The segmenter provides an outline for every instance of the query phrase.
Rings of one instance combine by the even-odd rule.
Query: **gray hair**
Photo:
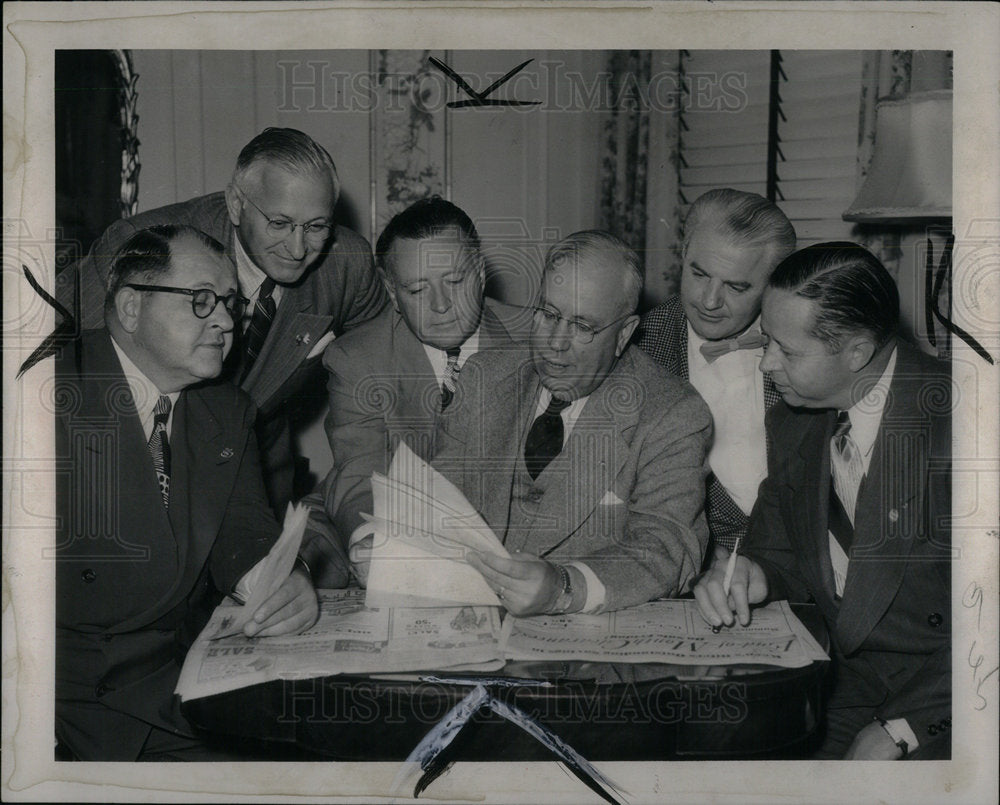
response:
[[[703,194],[691,205],[685,222],[683,248],[685,255],[692,237],[699,226],[710,226],[735,245],[770,245],[769,262],[771,269],[796,249],[796,234],[793,226],[785,215],[776,205],[760,195],[728,188],[710,190]]]
[[[612,266],[621,266],[623,277],[623,312],[627,314],[634,313],[638,305],[643,285],[643,276],[640,261],[637,253],[619,238],[605,231],[599,230],[584,230],[570,235],[551,247],[546,257],[544,269],[547,271],[568,260],[581,261],[591,258],[606,259]]]

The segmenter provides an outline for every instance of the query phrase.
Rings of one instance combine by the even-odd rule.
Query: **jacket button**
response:
[[[95,571],[91,568],[87,568],[81,572],[81,576],[84,582],[91,583],[96,580],[97,575]]]
[[[98,698],[103,697],[109,690],[107,685],[102,683],[97,685],[95,689],[95,693]]]
[[[930,614],[927,619],[928,624],[933,627],[939,627],[943,623],[943,619],[941,614],[936,612]]]
[[[935,735],[939,732],[937,724],[933,724],[928,726],[927,730],[930,735]]]

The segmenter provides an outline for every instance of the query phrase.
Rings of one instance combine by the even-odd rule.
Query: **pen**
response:
[[[737,537],[735,544],[728,560],[723,583],[723,588],[724,596],[728,597],[735,568],[737,553],[741,537]],[[721,625],[712,626],[712,632],[717,635],[721,630]]]

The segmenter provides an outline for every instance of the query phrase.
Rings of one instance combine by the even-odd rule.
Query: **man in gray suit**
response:
[[[293,495],[294,465],[289,404],[309,397],[322,381],[319,363],[325,342],[380,313],[388,299],[373,270],[369,244],[364,238],[332,221],[341,186],[330,154],[309,136],[291,128],[267,128],[247,144],[239,154],[231,183],[224,191],[159,208],[113,224],[94,245],[89,255],[61,276],[57,294],[67,309],[76,310],[80,328],[103,328],[103,308],[111,260],[118,248],[136,231],[158,224],[191,225],[223,243],[228,261],[236,268],[240,293],[251,301],[241,321],[235,322],[235,344],[226,363],[225,374],[251,396],[259,411],[256,428],[269,500],[280,518]]]
[[[617,238],[602,231],[577,232],[552,247],[546,259],[540,301],[534,309],[530,349],[474,356],[464,367],[455,397],[439,424],[434,466],[457,485],[511,552],[513,558],[471,553],[469,558],[514,615],[612,610],[683,592],[701,564],[709,535],[703,513],[706,450],[711,436],[710,412],[689,384],[663,372],[646,354],[627,345],[639,321],[635,311],[642,283],[637,255]]]
[[[335,585],[343,578],[343,553],[354,530],[363,522],[361,513],[372,513],[371,473],[386,471],[400,440],[427,461],[433,454],[433,434],[439,415],[451,402],[457,378],[469,357],[480,351],[513,349],[514,339],[525,337],[531,312],[484,297],[485,265],[476,228],[464,210],[437,196],[412,205],[389,221],[376,245],[376,266],[393,304],[379,315],[329,345],[322,360],[328,372],[329,410],[325,424],[334,464],[323,484],[306,500],[313,509],[311,526],[330,542],[330,558],[311,563],[321,585]],[[366,562],[358,555],[354,571],[363,578]]]

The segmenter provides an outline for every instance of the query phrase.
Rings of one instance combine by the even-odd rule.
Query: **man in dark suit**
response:
[[[253,432],[254,408],[248,396],[231,384],[208,382],[220,374],[244,300],[238,293],[235,271],[219,243],[190,227],[164,226],[138,232],[128,239],[110,265],[105,329],[86,331],[57,355],[55,392],[57,455],[65,464],[57,474],[56,629],[56,735],[76,758],[86,760],[214,760],[182,715],[174,694],[184,650],[223,593],[246,598],[253,586],[255,565],[264,557],[280,531],[266,500]],[[313,624],[318,614],[316,597],[306,569],[297,566],[278,591],[260,606],[245,633],[258,636],[292,633]]]
[[[390,220],[376,244],[376,265],[393,305],[374,319],[361,325],[328,346],[322,362],[328,371],[329,410],[325,425],[335,464],[320,488],[305,499],[313,508],[312,526],[332,543],[333,568],[337,569],[353,530],[363,522],[361,513],[372,513],[371,473],[386,471],[400,441],[404,441],[421,459],[430,460],[435,425],[442,410],[450,403],[459,373],[470,356],[480,351],[513,349],[514,339],[526,337],[530,312],[484,297],[485,264],[476,227],[464,210],[437,196],[417,202]],[[310,561],[320,586],[337,583],[339,577],[326,573],[327,563]],[[364,578],[365,563],[359,560],[354,569]]]
[[[897,338],[899,299],[893,280],[874,256],[854,243],[825,243],[799,251],[780,263],[771,278],[763,299],[762,330],[770,340],[760,370],[770,371],[784,400],[768,414],[768,431],[773,441],[768,474],[754,509],[745,548],[741,546],[728,598],[723,588],[725,564],[721,556],[694,589],[703,616],[712,624],[750,621],[749,605],[769,599],[814,600],[825,617],[832,643],[833,685],[827,709],[826,735],[817,757],[858,759],[939,758],[950,756],[951,692],[950,589],[950,376],[947,368]]]
[[[513,556],[470,554],[469,558],[514,615],[614,610],[684,591],[702,563],[708,536],[703,514],[705,456],[712,426],[707,408],[688,384],[661,371],[647,355],[627,345],[639,321],[635,311],[642,283],[637,254],[606,232],[586,231],[573,234],[551,248],[546,258],[540,301],[534,311],[529,350],[476,354],[463,368],[455,398],[440,420],[433,465],[461,489]]]
[[[707,481],[706,513],[713,546],[731,550],[737,539],[746,535],[749,514],[766,471],[765,412],[780,399],[770,378],[756,370],[764,349],[759,329],[760,301],[769,276],[776,265],[795,249],[795,231],[785,215],[772,203],[757,194],[721,188],[701,195],[690,208],[685,224],[680,293],[643,315],[637,345],[672,373],[693,383],[713,414],[714,436],[708,459],[712,471]]]
[[[103,306],[111,258],[121,244],[138,229],[161,224],[187,224],[203,231],[225,245],[228,260],[236,266],[241,294],[251,302],[235,329],[236,346],[228,359],[225,373],[249,393],[259,409],[257,429],[267,490],[274,510],[280,517],[293,494],[295,469],[291,435],[290,405],[309,397],[322,395],[321,351],[332,338],[378,314],[388,301],[373,271],[369,244],[354,232],[332,222],[340,188],[335,165],[326,150],[307,135],[293,129],[269,127],[241,150],[230,185],[223,191],[160,208],[115,223],[94,245],[89,255],[60,279],[58,296],[68,309],[77,309],[81,328],[103,327]]]

